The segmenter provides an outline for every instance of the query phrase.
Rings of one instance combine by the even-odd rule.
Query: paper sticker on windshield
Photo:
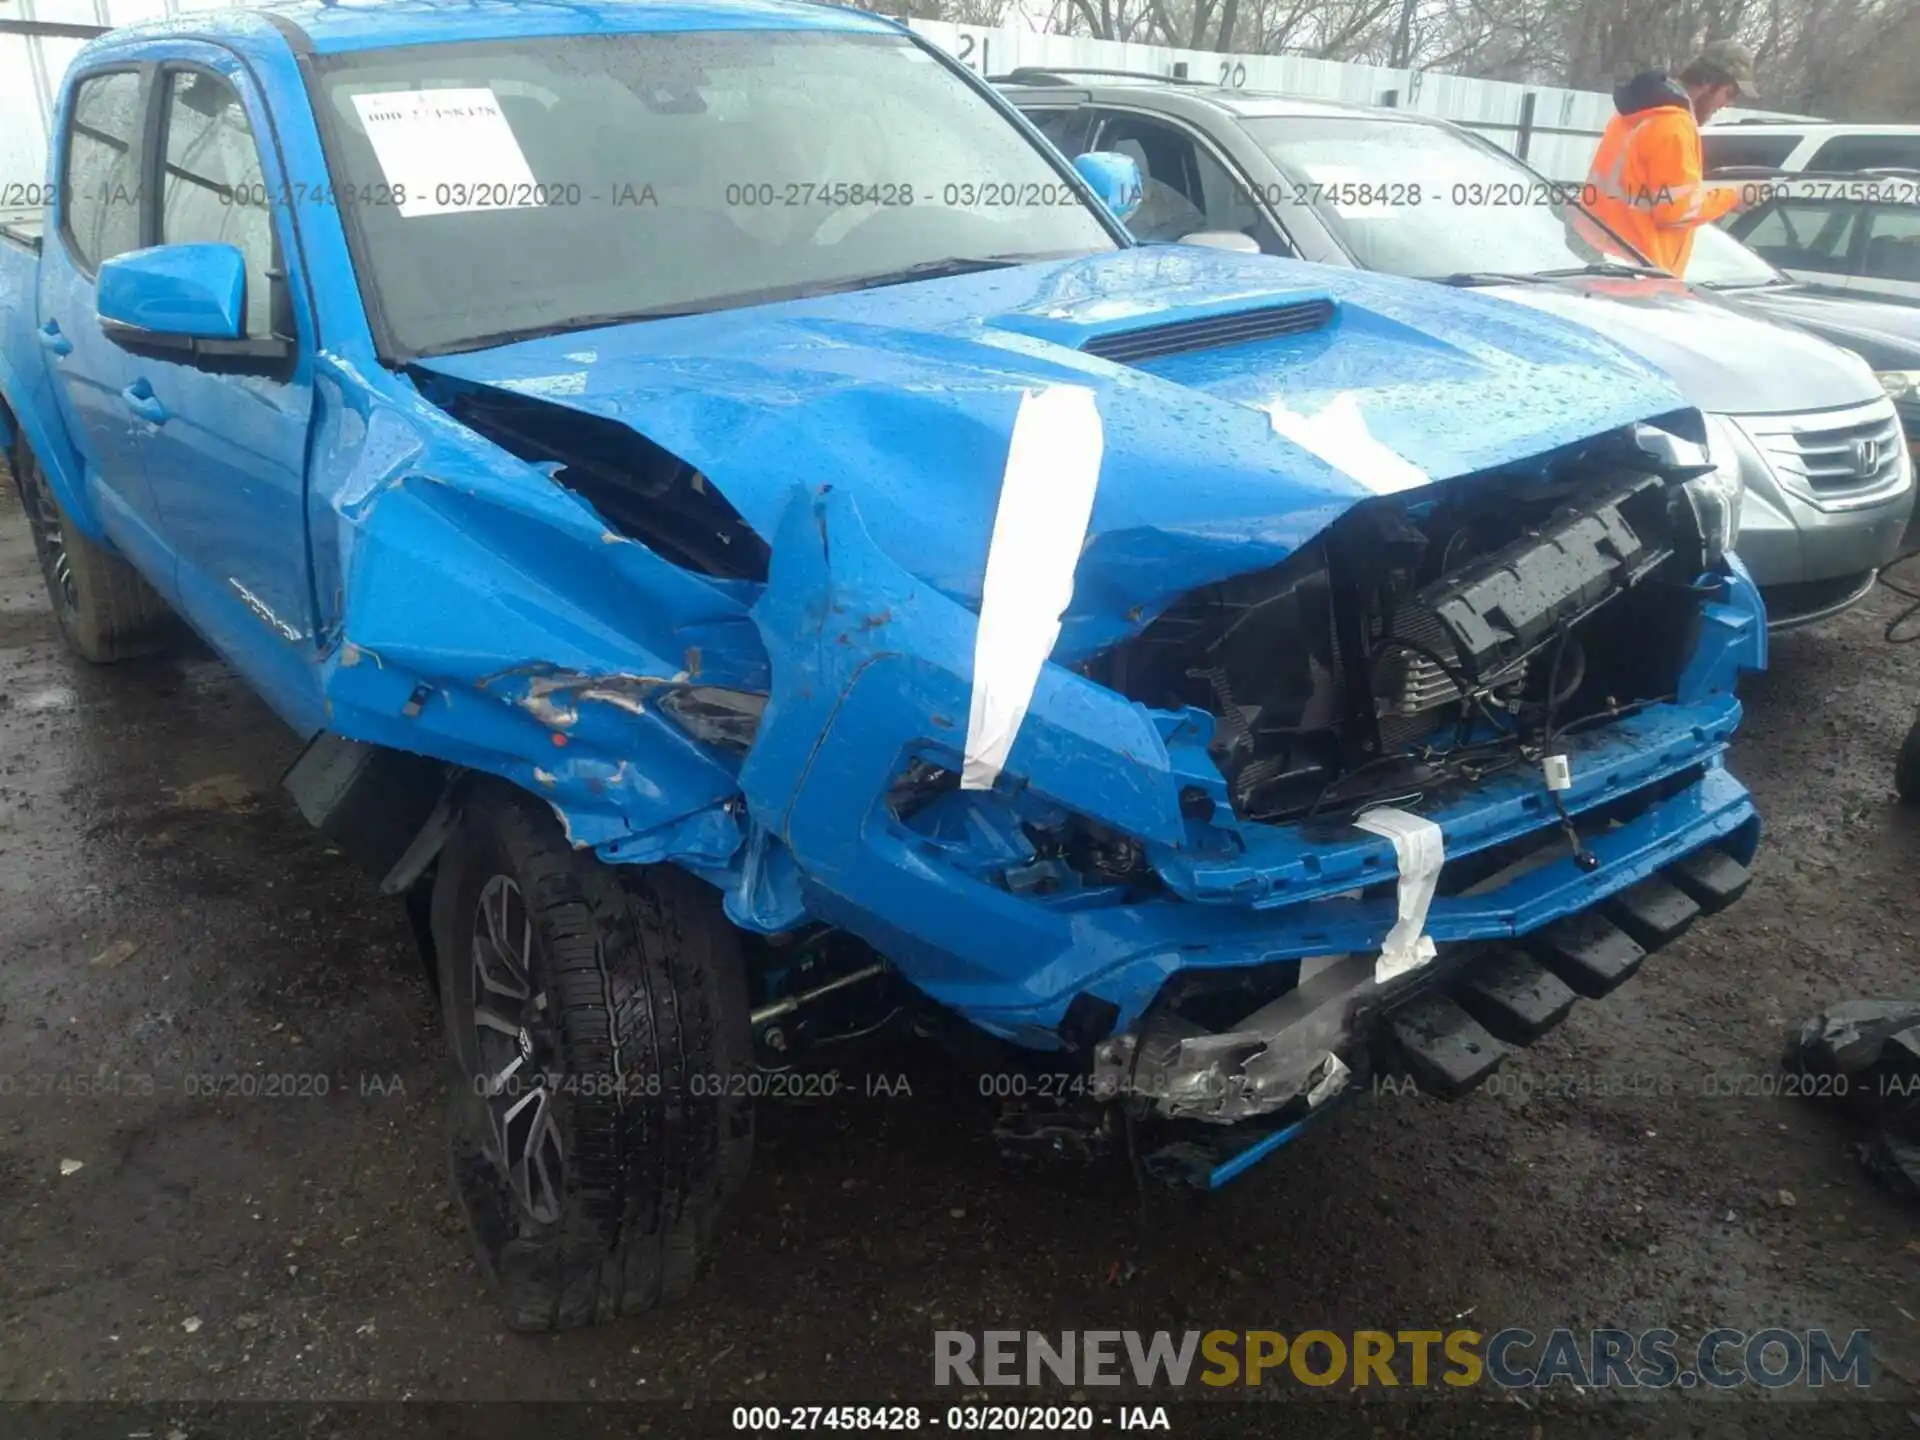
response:
[[[485,87],[363,93],[351,96],[386,180],[405,194],[396,207],[405,218],[464,211],[531,207],[541,203],[538,188],[524,155],[492,89]]]

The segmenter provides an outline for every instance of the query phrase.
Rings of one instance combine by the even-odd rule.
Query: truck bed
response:
[[[8,402],[20,407],[53,404],[42,350],[32,334],[38,323],[38,272],[43,220],[39,212],[0,212],[0,376],[6,377],[7,400],[0,400],[0,458],[7,458],[19,418],[10,412]]]
[[[0,210],[0,240],[16,246],[24,247],[36,253],[40,250],[45,213],[38,211],[10,211]]]

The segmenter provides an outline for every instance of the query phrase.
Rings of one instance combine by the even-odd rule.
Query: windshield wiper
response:
[[[923,280],[1008,268],[1029,261],[1056,257],[1039,255],[1002,254],[982,257],[948,257],[920,262],[894,270],[840,280],[822,282],[805,290],[804,295],[839,293],[871,289]]]
[[[1457,288],[1468,288],[1508,284],[1536,284],[1547,283],[1547,276],[1543,273],[1480,271],[1464,271],[1437,278],[1437,283]]]
[[[502,330],[459,339],[418,352],[423,357],[461,353],[596,328],[661,319],[681,318],[754,305],[869,289],[926,279],[1000,269],[1087,252],[1071,250],[1058,252],[990,255],[982,257],[948,257],[922,262],[893,271],[820,282],[805,282],[712,297],[694,305],[589,314],[545,324]]]
[[[1549,279],[1588,276],[1623,278],[1639,278],[1644,277],[1669,279],[1674,278],[1669,272],[1657,268],[1613,261],[1597,261],[1578,267],[1537,272],[1541,278]]]
[[[704,313],[714,305],[698,308],[674,308],[589,314],[547,324],[507,329],[459,339],[417,352],[424,357],[461,353],[574,332],[648,320],[678,318]]]

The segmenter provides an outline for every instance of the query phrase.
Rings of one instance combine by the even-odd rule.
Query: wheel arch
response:
[[[11,462],[16,442],[29,450],[65,512],[88,538],[116,553],[84,484],[84,460],[65,433],[64,421],[46,416],[51,382],[43,376],[36,395],[29,394],[16,368],[0,352],[0,452]]]

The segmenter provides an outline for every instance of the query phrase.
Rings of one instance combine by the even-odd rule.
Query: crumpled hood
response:
[[[1547,452],[1686,405],[1665,378],[1596,335],[1521,307],[1401,278],[1171,245],[598,330],[414,362],[437,375],[529,395],[624,423],[703,471],[759,534],[771,540],[797,489],[833,485],[850,493],[872,538],[914,575],[977,607],[1011,430],[1023,392],[1064,384],[1093,390],[1105,431],[1098,489],[1057,659],[1093,652],[1195,585],[1275,564],[1371,492],[1365,484],[1277,433],[1267,406],[1307,414],[1356,404],[1369,434],[1435,480],[1529,461]],[[1121,365],[1080,352],[1097,336],[1321,297],[1335,302],[1332,322],[1309,332]]]
[[[1871,375],[1849,356],[1815,335],[1776,324],[1670,278],[1589,277],[1552,283],[1503,286],[1490,293],[1588,326],[1655,365],[1674,379],[1689,404],[1706,411],[1734,414],[1797,412],[1859,404],[1881,393]]]

